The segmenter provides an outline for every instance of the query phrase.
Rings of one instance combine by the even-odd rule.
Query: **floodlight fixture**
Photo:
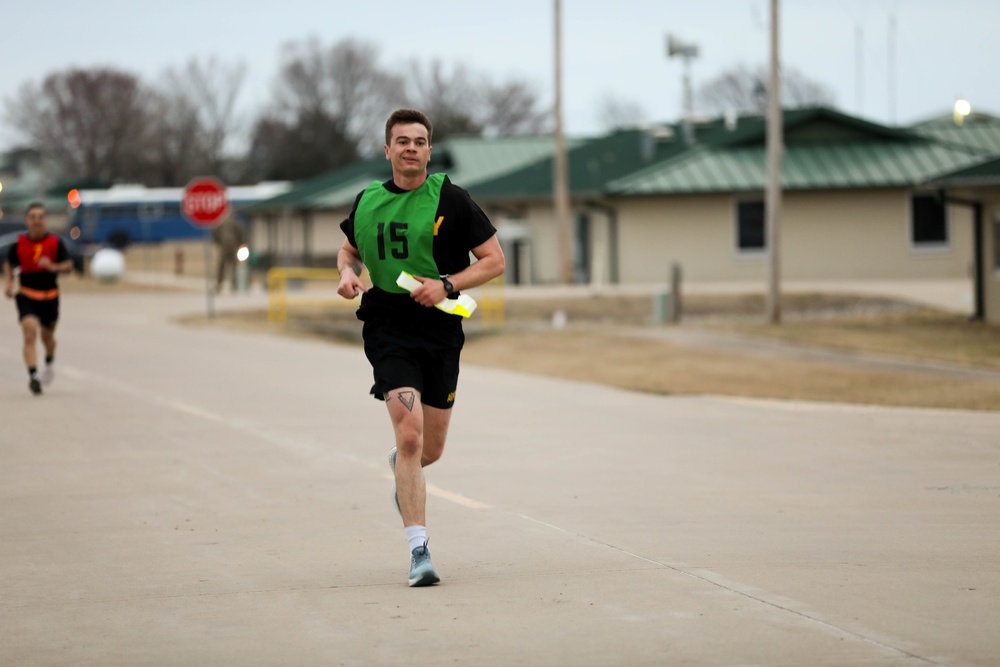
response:
[[[971,105],[969,101],[962,98],[957,98],[954,104],[953,111],[953,117],[955,124],[960,126],[964,123],[965,117],[971,114]]]

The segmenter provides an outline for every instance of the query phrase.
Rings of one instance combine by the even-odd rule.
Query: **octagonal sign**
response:
[[[182,200],[182,213],[191,223],[197,226],[211,226],[215,224],[225,216],[229,208],[229,204],[225,186],[217,179],[213,177],[202,177],[191,180],[185,188]]]

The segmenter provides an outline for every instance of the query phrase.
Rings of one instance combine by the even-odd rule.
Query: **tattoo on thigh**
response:
[[[413,407],[415,403],[415,392],[411,391],[401,391],[397,394],[399,399],[407,409],[411,412],[413,411]]]
[[[391,399],[391,394],[388,392],[384,392],[383,395],[383,400],[388,403]]]

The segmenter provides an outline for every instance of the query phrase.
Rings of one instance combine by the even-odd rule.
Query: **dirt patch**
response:
[[[508,299],[503,328],[485,328],[477,317],[469,322],[463,362],[668,395],[704,394],[880,405],[1000,411],[1000,381],[978,378],[944,378],[931,375],[787,358],[767,358],[739,351],[682,345],[666,340],[626,335],[634,327],[653,329],[650,296],[618,297],[590,296],[568,299]],[[763,296],[694,296],[686,300],[684,323],[672,326],[694,331],[703,330],[891,358],[961,365],[971,368],[1000,370],[1000,329],[895,300],[824,294],[783,297],[784,324],[763,324]],[[264,310],[219,315],[219,323],[244,329],[320,338],[338,343],[359,344],[361,327],[351,308],[321,309],[291,310],[287,327],[268,326]],[[553,314],[563,312],[566,326],[553,328]]]
[[[1000,410],[1000,381],[949,378],[787,358],[769,358],[727,350],[717,350],[643,338],[627,338],[607,329],[580,329],[525,331],[470,339],[463,356],[464,362],[608,385],[633,390],[670,395],[703,394],[861,404],[981,410]]]

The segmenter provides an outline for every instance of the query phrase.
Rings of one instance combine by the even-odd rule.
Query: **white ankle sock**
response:
[[[417,547],[424,546],[427,541],[427,532],[425,526],[417,525],[412,526],[406,526],[405,529],[411,553]]]

